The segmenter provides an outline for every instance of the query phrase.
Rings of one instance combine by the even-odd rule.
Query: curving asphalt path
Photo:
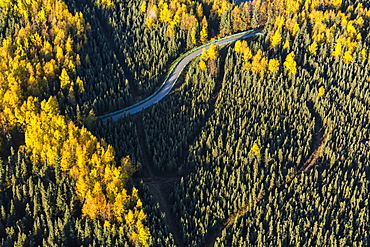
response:
[[[154,93],[150,96],[143,100],[133,105],[111,113],[100,116],[97,118],[106,119],[111,119],[112,121],[116,121],[121,118],[130,115],[134,114],[142,110],[147,108],[156,103],[166,96],[171,90],[175,84],[181,73],[188,63],[198,56],[202,54],[203,49],[208,50],[211,44],[215,44],[221,46],[232,42],[250,37],[257,35],[262,35],[263,26],[261,27],[231,35],[208,43],[204,45],[197,47],[189,51],[178,58],[172,65],[166,78],[160,88]]]

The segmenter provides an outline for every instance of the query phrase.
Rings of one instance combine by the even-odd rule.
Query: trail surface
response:
[[[323,125],[323,121],[321,117],[317,112],[314,107],[313,102],[308,102],[307,106],[312,116],[315,120],[315,131],[311,148],[309,155],[298,170],[291,176],[287,177],[286,181],[282,185],[277,185],[266,191],[260,194],[254,201],[244,205],[240,207],[238,211],[232,214],[227,218],[225,219],[224,224],[215,229],[208,234],[206,241],[205,246],[208,247],[214,246],[216,240],[221,234],[223,230],[227,229],[235,223],[236,219],[244,215],[254,207],[260,202],[268,200],[269,197],[273,192],[276,196],[276,192],[280,192],[290,185],[294,178],[304,174],[312,167],[320,156],[321,150],[325,145],[326,141],[325,129]]]
[[[216,44],[220,46],[239,40],[258,35],[262,35],[263,28],[257,28],[251,30],[228,36],[224,38],[216,40],[196,48],[182,55],[174,62],[169,71],[165,80],[158,90],[150,96],[143,100],[133,105],[111,113],[97,117],[103,119],[110,119],[116,121],[123,117],[137,113],[147,108],[161,100],[171,91],[182,71],[190,61],[202,54],[203,49],[208,50],[211,44]],[[230,227],[237,218],[243,215],[259,202],[265,199],[276,189],[281,190],[291,183],[294,178],[306,172],[314,165],[320,154],[321,149],[325,142],[325,138],[323,122],[320,116],[315,110],[312,103],[307,105],[312,115],[315,119],[315,132],[313,145],[309,156],[299,170],[282,185],[276,186],[272,189],[267,191],[259,196],[252,204],[244,205],[235,213],[229,216],[225,221],[224,225],[220,227],[213,232],[209,233],[206,242],[206,246],[213,246],[217,237],[221,234],[222,230]],[[149,166],[146,175],[149,175],[146,182],[151,193],[155,196],[159,203],[161,209],[165,212],[166,216],[165,220],[174,237],[177,246],[184,246],[175,222],[176,220],[170,209],[170,205],[167,199],[162,192],[161,184],[170,182],[168,180],[162,181],[155,176]],[[147,153],[147,145],[146,141],[142,140],[140,142],[142,146],[143,153]],[[145,137],[141,120],[138,122],[138,128],[141,129],[141,139]],[[144,157],[145,161],[149,163],[149,157]],[[174,178],[170,181],[175,181],[179,178]]]
[[[219,39],[198,47],[184,54],[177,59],[171,67],[167,76],[163,83],[157,91],[150,96],[143,100],[133,105],[111,113],[97,117],[104,119],[111,118],[114,122],[123,117],[137,113],[147,108],[156,103],[165,97],[171,90],[175,84],[180,75],[182,71],[190,61],[202,54],[204,48],[206,51],[213,44],[220,46],[239,40],[243,39],[257,35],[262,35],[263,28],[258,28],[242,32]]]
[[[133,105],[111,113],[97,117],[103,119],[109,119],[116,121],[123,117],[137,113],[147,108],[161,100],[171,91],[186,65],[195,58],[202,54],[203,49],[208,50],[211,44],[215,44],[221,46],[239,40],[258,35],[262,35],[263,28],[258,28],[228,36],[224,38],[216,40],[196,48],[180,56],[172,65],[164,81],[157,91],[145,99]],[[261,194],[251,203],[241,206],[238,211],[226,218],[223,225],[212,231],[207,234],[205,246],[213,246],[217,238],[224,229],[228,229],[235,221],[238,217],[242,216],[252,208],[265,199],[276,190],[281,191],[292,182],[294,178],[307,172],[313,166],[320,155],[321,150],[325,143],[325,138],[323,122],[320,116],[315,110],[312,102],[307,104],[312,116],[315,120],[315,132],[309,157],[305,161],[296,173],[292,176],[287,178],[284,184],[277,186]],[[178,181],[179,177],[163,177],[155,175],[148,165],[146,172],[146,183],[151,193],[155,196],[159,203],[161,209],[165,214],[165,222],[173,236],[177,246],[185,246],[180,236],[176,221],[171,209],[171,205],[165,195],[169,193],[162,185],[168,188],[168,184]],[[144,158],[145,162],[151,163],[149,160],[146,140],[144,140],[144,135],[143,124],[141,120],[137,120],[137,126],[140,133],[140,142],[143,153],[146,154]]]
[[[262,35],[263,28],[257,28],[251,30],[232,35],[213,41],[189,51],[178,58],[172,65],[164,81],[157,91],[145,99],[133,105],[111,113],[97,117],[104,120],[109,119],[116,121],[123,117],[137,113],[149,107],[162,99],[171,91],[186,65],[195,58],[202,54],[203,50],[208,50],[212,43],[221,46],[239,40],[258,35]],[[169,194],[168,185],[178,181],[180,177],[174,177],[162,179],[154,174],[154,173],[148,165],[145,170],[146,177],[145,181],[149,190],[155,197],[159,203],[160,208],[165,214],[164,219],[169,230],[172,234],[176,245],[180,247],[185,246],[179,233],[179,230],[176,224],[176,220],[171,209],[172,205],[168,202],[168,196],[164,196]],[[136,121],[140,142],[140,147],[144,155],[144,161],[148,164],[152,163],[151,158],[148,154],[147,144],[144,136],[145,136],[142,120],[141,119]],[[163,186],[165,184],[168,186]]]

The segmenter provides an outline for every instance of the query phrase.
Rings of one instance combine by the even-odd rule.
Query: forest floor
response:
[[[320,157],[322,148],[324,147],[326,142],[326,138],[325,129],[323,125],[323,121],[321,117],[315,109],[312,101],[306,104],[312,116],[315,120],[315,127],[312,145],[309,155],[302,165],[293,176],[288,177],[284,184],[275,186],[263,193],[262,193],[252,202],[242,206],[236,213],[232,214],[226,219],[223,224],[212,231],[207,235],[205,246],[210,247],[214,246],[216,240],[221,234],[223,230],[227,229],[234,224],[235,221],[240,217],[244,215],[258,204],[259,202],[266,201],[272,193],[279,192],[283,190],[288,187],[294,178],[306,173],[316,162],[319,157]]]

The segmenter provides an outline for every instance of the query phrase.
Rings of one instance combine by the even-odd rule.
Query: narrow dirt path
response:
[[[166,216],[165,221],[174,238],[175,243],[178,247],[185,246],[185,245],[180,235],[180,232],[177,225],[178,219],[175,219],[171,209],[172,205],[164,195],[169,195],[173,190],[175,183],[179,182],[181,177],[180,175],[172,173],[168,174],[157,174],[148,167],[145,173],[145,177],[143,180],[148,187],[151,194],[156,198],[159,203],[161,211],[165,213]],[[191,136],[187,150],[183,150],[182,155],[178,159],[177,163],[178,167],[183,167],[187,158],[189,147],[195,140],[198,135],[206,124],[207,120],[214,111],[216,101],[220,93],[222,86],[222,80],[221,75],[223,75],[223,71],[220,71],[218,75],[216,75],[215,81],[216,81],[214,89],[207,104],[209,104],[209,107],[205,113],[199,131],[195,131]],[[140,142],[142,146],[142,150],[146,164],[150,164],[151,159],[147,147],[146,141],[144,137],[145,136],[144,127],[141,119],[137,121],[137,125]],[[193,169],[186,169],[181,175],[185,177],[193,171]]]
[[[144,126],[141,118],[137,118],[136,123],[138,134],[140,146],[143,155],[144,167],[144,175],[145,179],[142,179],[148,187],[150,193],[155,197],[159,204],[161,211],[165,213],[164,221],[167,226],[169,231],[173,236],[176,246],[180,247],[185,246],[179,232],[176,221],[171,209],[171,205],[168,197],[170,193],[169,193],[175,182],[179,181],[180,177],[178,176],[163,177],[155,175],[150,166],[153,162],[150,154],[145,136]]]
[[[176,221],[173,215],[170,204],[168,200],[164,195],[169,195],[169,188],[173,188],[173,184],[178,181],[179,181],[180,177],[179,176],[163,177],[159,177],[155,175],[150,166],[153,162],[150,153],[148,149],[142,118],[137,118],[135,122],[136,124],[140,146],[143,156],[143,160],[145,164],[144,170],[145,178],[143,179],[145,183],[148,187],[149,192],[153,195],[158,202],[160,207],[161,211],[165,213],[164,221],[169,231],[173,236],[176,245],[180,247],[184,246],[182,239],[177,228]],[[117,59],[119,63],[124,70],[125,75],[129,82],[130,88],[130,92],[134,98],[138,99],[137,87],[134,83],[133,77],[131,73],[125,64],[125,61],[123,57],[121,52],[119,52],[114,43],[111,33],[109,33],[108,28],[103,28],[103,33],[105,36],[109,46],[115,53]]]
[[[179,230],[177,226],[177,220],[174,216],[171,209],[172,205],[163,195],[168,195],[172,192],[174,184],[180,181],[181,176],[176,174],[155,174],[148,166],[145,176],[143,180],[148,187],[151,194],[156,198],[159,203],[161,211],[165,212],[166,216],[165,220],[170,231],[173,235],[175,242],[178,247],[185,246],[180,235]],[[215,108],[215,104],[221,90],[222,86],[222,78],[219,76],[223,74],[221,71],[217,77],[216,75],[216,84],[213,92],[210,97],[208,103],[210,106],[206,112],[202,121],[201,127],[199,133],[205,125],[207,120],[211,115]],[[140,143],[143,144],[142,150],[143,154],[146,164],[150,164],[150,159],[145,138],[144,127],[141,119],[137,121],[138,132],[140,141]],[[187,153],[185,154],[183,153],[181,157],[180,156],[177,163],[178,167],[183,166],[187,157]],[[198,132],[192,135],[189,143],[193,143],[198,135]],[[187,170],[181,175],[186,176],[192,172],[192,169]]]
[[[161,209],[166,214],[164,219],[169,230],[173,236],[177,247],[185,246],[176,223],[177,222],[171,210],[171,204],[165,194],[168,195],[173,187],[173,184],[180,180],[180,176],[167,174],[167,176],[162,174],[160,175],[154,174],[150,166],[153,162],[148,150],[143,123],[141,118],[137,118],[136,123],[140,144],[143,155],[143,160],[146,165],[144,171],[145,177],[144,181],[147,185],[150,192],[157,200]],[[244,205],[235,213],[229,216],[224,222],[224,224],[208,234],[205,246],[213,246],[217,238],[224,229],[228,229],[235,221],[238,218],[242,216],[252,208],[256,206],[260,202],[266,200],[270,195],[276,191],[280,192],[286,188],[293,180],[295,178],[307,172],[315,163],[320,156],[322,147],[325,145],[326,137],[322,119],[316,111],[312,102],[307,104],[312,116],[315,120],[315,132],[309,157],[305,161],[296,173],[286,179],[285,183],[275,187],[259,195],[254,202]],[[217,85],[210,101],[211,107],[207,112],[205,118],[206,119],[210,116],[214,109],[214,105],[221,88],[221,85]],[[132,79],[129,71],[124,71],[129,78],[130,86],[130,91],[135,98],[137,97],[137,90]],[[114,44],[110,38],[108,32],[104,32],[110,46],[115,52],[116,50]],[[119,52],[116,54],[120,64],[124,64],[124,59]],[[148,100],[146,104],[150,105],[156,102],[156,99],[152,99],[153,103]],[[134,113],[144,108],[143,106],[139,105],[140,109],[138,110],[130,110]],[[176,74],[176,78],[181,74],[182,68]],[[127,69],[124,65],[122,67]]]
[[[287,186],[289,186],[293,179],[307,172],[315,163],[320,156],[322,148],[324,147],[326,142],[326,138],[325,129],[323,125],[323,121],[321,117],[317,112],[314,107],[313,102],[309,101],[307,104],[308,109],[309,109],[312,116],[315,120],[315,131],[311,148],[310,154],[307,158],[303,164],[296,173],[286,179],[285,183],[273,187],[269,190],[265,192],[260,194],[254,201],[243,206],[235,213],[230,215],[226,220],[225,218],[224,224],[220,226],[208,234],[205,246],[210,247],[214,246],[215,241],[221,234],[224,229],[228,229],[238,218],[244,215],[258,204],[259,202],[267,200],[272,193],[283,191]]]
[[[309,109],[312,116],[315,120],[315,133],[313,139],[313,145],[311,148],[310,156],[306,159],[305,163],[303,164],[297,172],[296,176],[306,172],[314,165],[316,161],[319,157],[321,153],[321,150],[324,145],[326,141],[325,129],[323,125],[323,121],[321,117],[317,112],[315,109],[312,101],[311,101],[307,103],[308,110]]]

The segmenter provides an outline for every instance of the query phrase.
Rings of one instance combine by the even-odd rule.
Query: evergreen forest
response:
[[[363,0],[259,0],[242,1],[220,0],[0,0],[0,246],[262,246],[370,246],[369,190],[370,186],[370,148],[367,141],[370,135],[370,2]],[[158,102],[135,114],[122,117],[117,121],[103,116],[141,102],[160,89],[181,56],[187,57],[196,47],[214,42],[184,68],[170,93]],[[219,46],[213,41],[248,30],[261,30],[259,34]]]

